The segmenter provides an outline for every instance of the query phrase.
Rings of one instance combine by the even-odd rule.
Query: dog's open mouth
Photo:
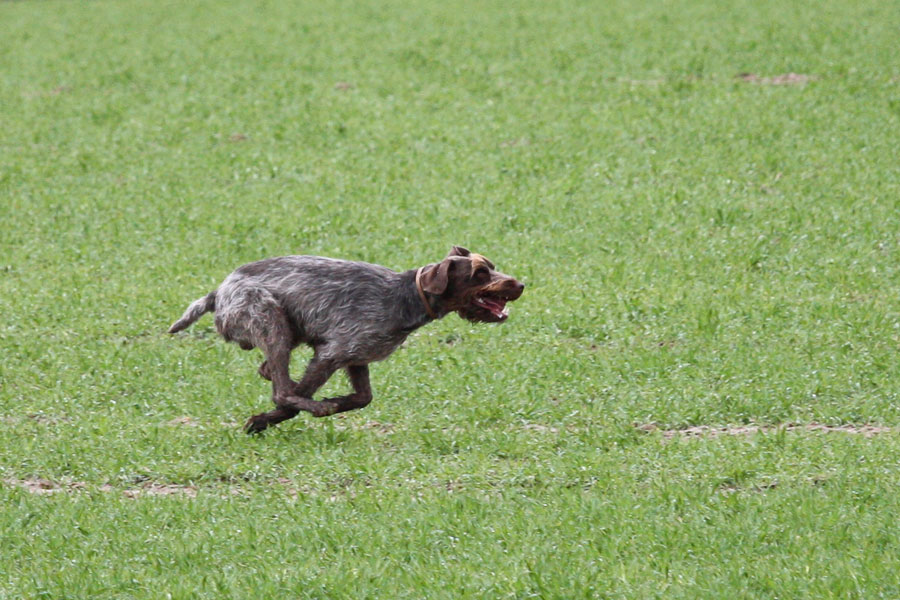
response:
[[[472,322],[489,323],[502,323],[509,317],[509,309],[508,304],[520,298],[525,286],[511,278],[507,278],[498,284],[493,283],[489,286],[482,286],[463,296],[464,305],[456,309],[459,316]]]
[[[507,318],[509,313],[506,304],[509,299],[501,296],[478,296],[474,299],[473,303],[478,306],[487,310],[496,318],[502,320]]]
[[[475,297],[472,301],[472,307],[475,309],[474,314],[466,315],[466,318],[488,321],[504,321],[509,315],[509,310],[506,304],[516,298],[495,294],[483,294]]]

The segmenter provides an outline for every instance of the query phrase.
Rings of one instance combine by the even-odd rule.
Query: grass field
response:
[[[900,64],[897,60],[898,3],[869,1],[785,2],[725,0],[442,2],[62,2],[0,2],[0,598],[897,598],[900,594],[900,383],[896,362],[900,333]],[[416,332],[390,360],[372,366],[375,401],[365,410],[319,421],[302,416],[258,437],[244,436],[239,423],[270,405],[268,385],[255,374],[260,357],[218,340],[208,315],[182,336],[164,334],[190,301],[211,290],[234,266],[268,256],[305,253],[372,261],[400,270],[439,260],[454,243],[482,252],[529,286],[503,326],[474,326],[452,316]],[[342,393],[348,383],[336,376],[322,395]],[[294,371],[310,356],[295,354]]]

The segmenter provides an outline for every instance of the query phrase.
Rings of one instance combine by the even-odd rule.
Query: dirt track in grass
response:
[[[841,433],[864,436],[868,438],[881,434],[893,433],[897,430],[887,426],[847,424],[833,426],[814,422],[805,424],[794,423],[779,425],[742,425],[720,426],[699,425],[683,428],[665,429],[654,423],[636,424],[637,429],[648,432],[659,432],[667,439],[678,437],[710,437],[750,435],[760,433],[770,433],[778,431],[802,432]]]

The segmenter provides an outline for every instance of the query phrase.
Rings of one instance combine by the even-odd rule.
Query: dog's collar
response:
[[[424,268],[423,266],[417,270],[415,277],[415,283],[417,291],[425,307],[426,311],[430,318],[437,319],[438,317],[429,303],[421,284],[421,275]]]

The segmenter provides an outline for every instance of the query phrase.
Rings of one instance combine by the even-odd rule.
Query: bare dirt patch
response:
[[[28,478],[26,479],[4,479],[3,482],[8,485],[22,488],[31,493],[36,494],[51,494],[61,492],[71,492],[85,489],[88,485],[83,482],[56,482],[41,478]]]
[[[371,430],[381,434],[386,435],[393,434],[395,431],[395,425],[390,423],[384,423],[376,421],[370,421],[363,424],[363,429]]]
[[[12,425],[16,425],[25,422],[31,422],[43,425],[54,425],[62,423],[71,423],[72,419],[66,416],[51,416],[40,413],[33,413],[20,416],[11,415],[0,417],[0,422],[6,423]]]
[[[776,481],[769,482],[746,487],[735,484],[722,484],[715,489],[720,493],[726,493],[751,492],[762,493],[777,488],[780,484]]]
[[[751,424],[747,425],[715,426],[702,425],[676,429],[664,429],[654,423],[640,424],[634,424],[637,429],[647,432],[659,432],[667,439],[676,438],[734,436],[749,435],[779,431],[789,431],[833,433],[842,433],[858,435],[869,438],[877,435],[895,432],[896,428],[866,424],[864,425],[849,424],[833,426],[814,422],[806,424],[793,423],[778,425],[763,425]]]
[[[23,96],[30,99],[35,98],[57,96],[70,92],[72,90],[71,86],[65,85],[59,85],[49,90],[30,90],[23,92]]]
[[[42,413],[27,414],[26,417],[32,421],[41,424],[51,424],[68,423],[72,422],[71,418],[64,416],[49,416]]]
[[[559,432],[559,429],[556,427],[533,423],[527,423],[523,425],[524,430],[531,431],[542,433],[548,433],[555,434]]]
[[[138,487],[134,487],[125,489],[106,484],[99,486],[99,491],[109,493],[120,493],[129,498],[137,498],[143,496],[163,496],[179,494],[190,497],[196,497],[198,490],[197,486],[169,484],[164,484],[148,481]],[[41,478],[33,478],[17,479],[10,478],[2,480],[4,484],[14,487],[19,487],[33,494],[42,495],[58,493],[72,493],[88,491],[92,488],[85,482],[77,481],[59,482]]]
[[[138,498],[144,496],[159,496],[182,495],[193,498],[197,496],[198,490],[196,486],[170,484],[164,484],[152,482],[148,482],[139,487],[121,490],[110,485],[102,485],[99,490],[106,492],[114,492],[121,491],[123,495],[129,498]]]
[[[816,77],[809,75],[790,72],[790,73],[772,76],[762,76],[751,73],[741,73],[737,77],[745,82],[763,85],[803,85],[816,79]]]

